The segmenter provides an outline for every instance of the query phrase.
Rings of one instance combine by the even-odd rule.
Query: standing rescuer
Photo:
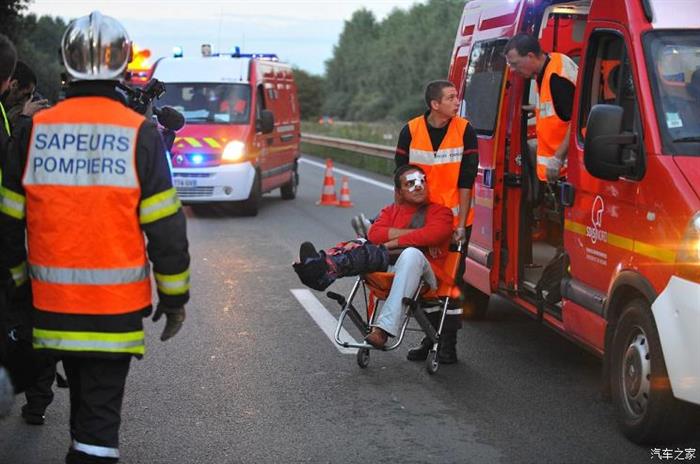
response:
[[[450,208],[453,214],[454,241],[464,242],[468,238],[473,218],[471,207],[472,189],[478,169],[478,144],[476,132],[466,119],[457,116],[459,105],[457,90],[451,82],[442,80],[431,81],[425,88],[425,101],[428,109],[424,114],[413,119],[406,124],[400,133],[395,156],[396,167],[408,164],[418,165],[424,170],[428,179],[429,201]],[[456,347],[456,334],[462,324],[462,307],[448,309],[446,316],[438,354],[441,363],[448,364],[457,362]],[[409,360],[425,360],[431,347],[430,340],[426,337],[421,342],[420,346],[409,351],[407,356]],[[439,312],[427,313],[435,327],[439,324]]]
[[[153,321],[165,314],[167,321],[160,340],[167,340],[177,333],[185,319],[184,304],[189,300],[189,259],[185,219],[171,179],[163,143],[155,125],[127,107],[114,87],[125,73],[132,45],[120,22],[95,12],[71,22],[63,37],[61,46],[64,63],[72,81],[62,102],[38,114],[19,132],[5,171],[0,207],[5,259],[17,286],[27,285],[27,269],[31,279],[34,307],[33,343],[36,350],[44,350],[62,359],[70,387],[70,429],[72,440],[66,463],[92,463],[117,462],[119,458],[118,441],[122,400],[131,357],[144,355],[144,335],[142,319],[151,313],[151,291],[149,257],[152,261],[159,300]],[[25,253],[25,222],[29,254]]]
[[[539,101],[535,108],[537,143],[537,164],[536,171],[539,180],[543,182],[554,182],[566,175],[566,157],[568,151],[571,115],[578,71],[578,67],[572,59],[561,53],[543,53],[538,40],[526,33],[520,33],[511,38],[505,46],[505,55],[508,65],[526,79],[536,78]]]

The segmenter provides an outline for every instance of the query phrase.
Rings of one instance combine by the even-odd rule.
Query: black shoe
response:
[[[301,244],[299,253],[300,263],[304,264],[307,259],[312,259],[320,257],[312,243],[307,241]]]
[[[28,411],[25,404],[22,408],[21,415],[25,422],[30,425],[44,425],[45,421],[45,417],[44,414],[36,412]]]
[[[419,346],[409,350],[407,353],[407,360],[412,361],[422,361],[426,360],[429,352],[432,346],[432,344],[428,338],[424,337],[421,341]]]

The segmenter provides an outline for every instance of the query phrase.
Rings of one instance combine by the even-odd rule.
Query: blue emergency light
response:
[[[272,60],[278,60],[278,56],[273,53],[241,53],[240,46],[235,46],[233,53],[228,54],[233,58],[260,58]]]
[[[204,156],[201,154],[194,154],[190,155],[190,161],[194,164],[202,164],[204,161]]]

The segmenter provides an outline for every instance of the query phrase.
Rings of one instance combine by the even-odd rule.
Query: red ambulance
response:
[[[463,97],[461,112],[479,132],[480,167],[474,190],[475,218],[466,260],[465,281],[479,291],[477,315],[484,315],[489,296],[495,293],[515,303],[534,318],[601,357],[605,392],[611,395],[623,433],[637,443],[657,442],[684,436],[698,424],[700,397],[700,3],[696,0],[599,0],[570,2],[534,0],[472,0],[465,5],[455,43],[449,75]],[[568,156],[568,175],[564,182],[548,186],[536,182],[534,122],[521,107],[538,103],[534,82],[520,77],[507,66],[503,52],[507,40],[521,31],[538,36],[544,50],[569,54],[579,66]]]
[[[300,155],[300,121],[296,87],[290,65],[279,62],[274,54],[243,54],[238,51],[231,54],[208,54],[204,56],[184,57],[180,51],[173,57],[162,58],[155,65],[153,77],[165,83],[167,93],[158,103],[171,106],[185,115],[186,125],[177,135],[171,154],[174,184],[182,201],[189,204],[219,202],[236,202],[246,215],[257,215],[262,194],[279,188],[283,200],[295,199],[298,183],[297,162]]]

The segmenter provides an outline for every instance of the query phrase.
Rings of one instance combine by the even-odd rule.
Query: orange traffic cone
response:
[[[326,159],[326,167],[324,180],[322,192],[320,200],[316,203],[317,205],[334,206],[338,206],[338,201],[336,196],[335,187],[335,180],[333,174],[333,164],[331,159]]]
[[[338,207],[342,207],[347,208],[354,206],[350,199],[350,192],[348,182],[348,178],[343,176],[342,181],[340,195],[340,202],[338,203]]]

